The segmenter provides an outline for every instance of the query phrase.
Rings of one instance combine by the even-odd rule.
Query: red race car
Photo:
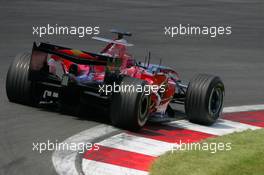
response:
[[[45,43],[33,44],[33,48],[31,53],[24,53],[17,55],[9,68],[6,80],[6,90],[8,99],[12,102],[36,106],[47,103],[57,105],[62,112],[71,111],[77,112],[81,106],[89,105],[89,107],[99,110],[107,111],[113,124],[119,127],[134,130],[142,128],[148,120],[161,121],[167,121],[174,117],[174,111],[170,104],[175,103],[184,105],[187,118],[192,122],[207,125],[211,125],[218,119],[221,114],[223,106],[224,90],[224,85],[220,78],[216,76],[204,74],[200,74],[196,76],[186,86],[182,83],[177,72],[168,67],[154,64],[150,64],[150,56],[143,62],[136,61],[127,51],[127,47],[134,45],[125,41],[124,36],[131,36],[131,33],[111,30],[118,35],[114,40],[98,37],[92,37],[94,39],[109,43],[100,53],[92,53]]]

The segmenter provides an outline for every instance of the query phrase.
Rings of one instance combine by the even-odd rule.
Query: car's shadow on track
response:
[[[42,111],[45,111],[57,113],[57,114],[62,115],[74,117],[78,120],[92,121],[104,124],[111,124],[111,122],[108,116],[107,111],[104,111],[89,107],[90,106],[81,106],[79,110],[77,111],[61,111],[57,105],[51,104],[43,104],[38,106],[38,109]]]
[[[77,112],[69,112],[61,111],[58,107],[58,106],[51,104],[47,104],[43,105],[40,105],[38,109],[42,111],[54,112],[60,115],[65,115],[70,117],[74,117],[77,119],[75,120],[91,121],[99,123],[108,125],[112,125],[111,121],[109,117],[109,111],[105,110],[100,110],[97,108],[90,108],[92,107],[86,105],[81,107],[79,111]],[[162,126],[167,123],[171,121],[179,120],[187,118],[183,110],[179,109],[174,109],[174,116],[172,119],[171,117],[169,121],[161,122],[163,121],[159,122],[148,121],[146,125],[146,127],[153,126]]]

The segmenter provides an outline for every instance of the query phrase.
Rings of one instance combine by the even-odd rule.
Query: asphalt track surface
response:
[[[124,2],[120,0],[104,1],[79,1],[65,2],[56,0],[50,1],[34,0],[22,1],[15,0],[11,1],[0,0],[0,81],[1,87],[0,97],[1,101],[0,116],[0,174],[56,174],[51,161],[51,152],[45,152],[41,154],[32,151],[32,142],[38,142],[50,140],[56,140],[61,141],[81,131],[97,125],[105,121],[102,116],[98,119],[90,112],[86,118],[81,118],[15,104],[9,103],[5,93],[5,79],[8,67],[17,52],[30,51],[33,41],[47,41],[58,44],[90,51],[98,51],[103,45],[97,42],[90,40],[89,35],[82,39],[75,36],[52,36],[41,38],[32,35],[32,26],[52,24],[86,26],[95,25],[100,26],[101,35],[109,37],[113,35],[107,33],[109,29],[116,28],[130,31],[135,34],[129,41],[136,45],[129,50],[138,58],[143,58],[147,51],[151,51],[153,56],[153,62],[159,63],[159,58],[163,59],[162,63],[176,69],[184,80],[187,80],[199,72],[219,75],[223,80],[226,86],[226,95],[225,106],[256,104],[263,103],[264,95],[264,58],[264,36],[263,32],[264,24],[263,2],[255,0],[212,0],[188,1],[184,0],[156,1],[147,2],[131,0]],[[185,24],[214,26],[215,25],[232,25],[232,36],[215,38],[203,37],[191,37],[169,38],[164,35],[164,26],[174,26],[181,23]]]

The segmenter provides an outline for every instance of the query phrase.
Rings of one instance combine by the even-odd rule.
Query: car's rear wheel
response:
[[[192,79],[189,84],[188,87],[186,95],[185,106],[185,111],[188,118],[190,122],[207,125],[212,125],[220,116],[222,112],[224,96],[224,85],[220,78],[219,77],[205,74],[200,74]]]
[[[16,56],[9,68],[8,71],[6,79],[6,91],[8,99],[12,102],[14,102],[29,105],[36,105],[38,102],[38,96],[36,95],[36,91],[35,84],[29,80],[29,67],[31,58],[31,54],[29,53],[21,53]]]
[[[140,86],[144,89],[146,82],[142,80],[125,76],[122,80],[120,84],[121,87],[129,87],[134,86],[134,90],[133,90],[126,88],[126,90],[122,90],[119,92],[113,92],[111,105],[110,110],[110,118],[112,122],[115,126],[131,130],[137,130],[143,127],[146,123],[148,119],[149,113],[150,96],[145,94],[143,90],[138,92],[137,93],[136,88]]]

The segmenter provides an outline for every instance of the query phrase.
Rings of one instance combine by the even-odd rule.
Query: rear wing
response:
[[[78,56],[65,53],[59,51],[64,49],[69,50],[71,50],[71,48],[64,47],[46,43],[40,43],[38,46],[35,41],[33,44],[31,60],[30,65],[30,69],[34,71],[37,71],[41,69],[46,63],[49,54],[55,55],[67,60],[68,60],[76,64],[89,65],[98,65],[109,66],[120,67],[121,63],[121,61],[119,58],[115,58],[107,56],[100,54],[91,53],[83,51],[79,51],[92,57],[90,58],[82,58]]]

